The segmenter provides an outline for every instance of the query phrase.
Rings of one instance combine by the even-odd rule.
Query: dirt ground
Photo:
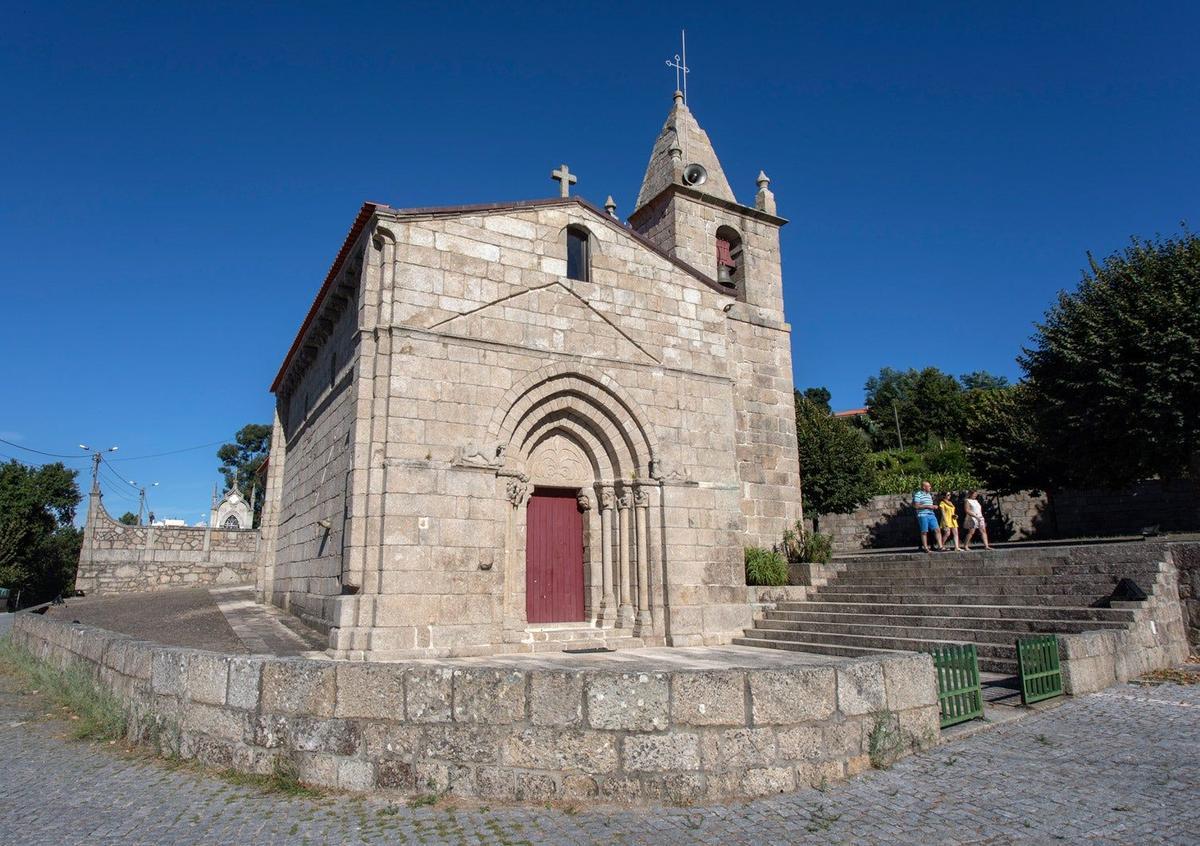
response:
[[[247,649],[232,629],[207,588],[189,588],[118,596],[68,598],[63,606],[52,606],[47,612],[48,617],[61,621],[74,621],[130,635],[139,639],[185,647],[233,653],[247,653]]]

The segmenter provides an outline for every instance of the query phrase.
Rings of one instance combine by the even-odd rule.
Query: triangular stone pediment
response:
[[[609,318],[562,283],[555,282],[548,285],[519,292],[474,310],[448,318],[429,328],[433,331],[484,341],[491,341],[538,350],[641,363],[660,363],[655,356],[621,329]]]

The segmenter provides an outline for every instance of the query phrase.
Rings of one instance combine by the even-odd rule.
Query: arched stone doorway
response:
[[[654,454],[653,436],[636,406],[609,378],[554,366],[532,375],[515,387],[493,421],[492,430],[502,448],[504,466],[499,473],[513,508],[507,537],[505,629],[514,635],[538,626],[573,622],[628,631],[648,631],[652,627],[650,499],[659,486],[649,475]]]

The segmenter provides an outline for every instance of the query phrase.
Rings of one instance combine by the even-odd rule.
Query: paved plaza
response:
[[[397,799],[340,794],[311,798],[285,797],[107,747],[62,739],[64,724],[44,716],[50,708],[38,698],[19,692],[12,677],[0,675],[0,826],[7,842],[42,846],[78,844],[646,844],[670,843],[989,844],[1025,843],[1200,844],[1200,817],[1194,813],[1200,782],[1200,687],[1125,685],[1089,696],[906,759],[888,771],[872,772],[851,781],[764,800],[698,807],[634,808],[572,806],[504,807],[443,801],[414,809]]]

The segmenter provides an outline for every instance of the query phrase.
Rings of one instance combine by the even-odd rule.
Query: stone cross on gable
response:
[[[568,167],[564,162],[558,170],[553,170],[551,175],[552,179],[560,183],[561,197],[566,198],[570,196],[569,192],[571,184],[577,183],[577,176],[570,173]]]

